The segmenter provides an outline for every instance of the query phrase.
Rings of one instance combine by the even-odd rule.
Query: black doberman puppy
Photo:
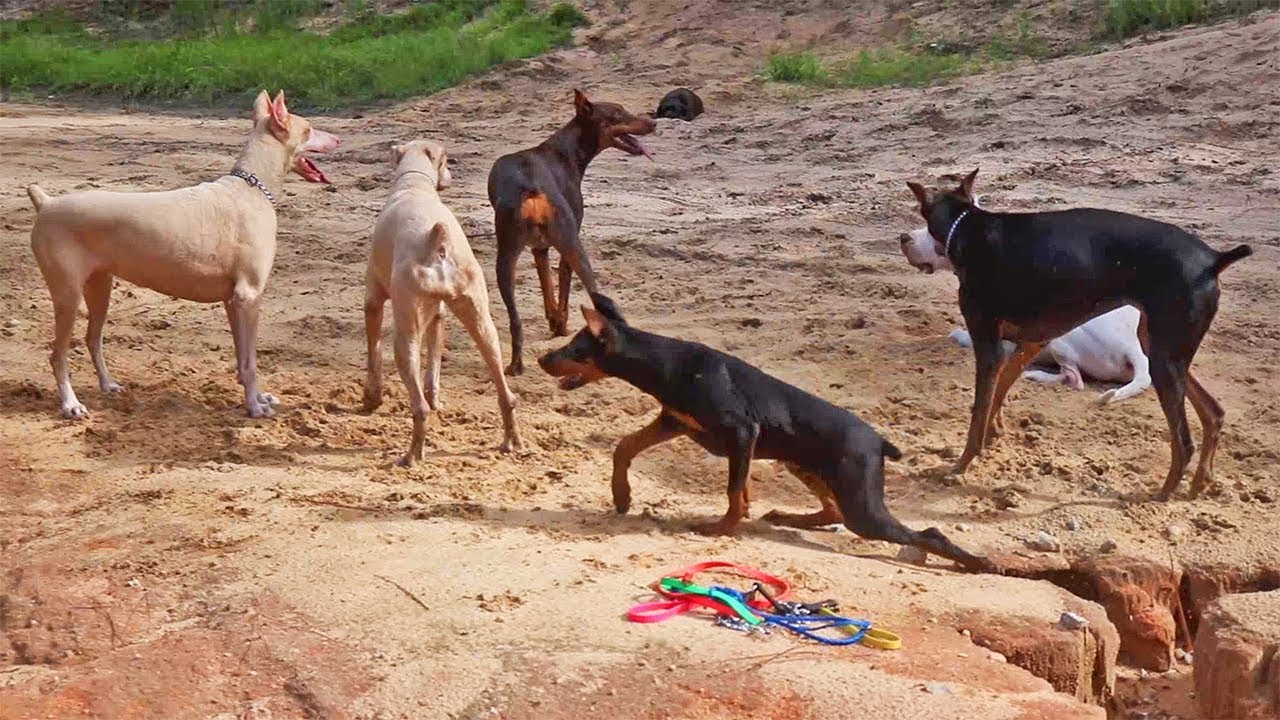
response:
[[[621,439],[614,452],[612,490],[616,511],[626,513],[630,505],[629,465],[635,456],[646,449],[680,436],[688,437],[711,453],[729,459],[728,510],[721,520],[696,527],[703,534],[732,534],[748,509],[747,479],[752,458],[781,460],[822,501],[823,511],[810,515],[769,514],[764,519],[801,528],[840,522],[862,537],[913,546],[952,560],[971,570],[991,570],[993,564],[954,545],[936,527],[914,532],[894,518],[884,504],[884,460],[901,458],[900,451],[852,413],[781,381],[736,358],[703,345],[644,332],[629,326],[609,297],[593,293],[594,308],[582,306],[587,325],[567,345],[540,358],[543,370],[558,378],[561,389],[571,390],[606,377],[618,377],[659,400],[663,409],[648,426]]]
[[[682,87],[671,91],[662,98],[654,116],[658,118],[666,118],[692,121],[699,115],[703,113],[703,103],[700,97],[690,89]]]
[[[653,157],[636,135],[651,134],[657,125],[653,119],[634,115],[616,103],[592,103],[583,92],[575,90],[575,118],[538,146],[500,157],[493,165],[488,180],[488,197],[494,210],[497,247],[497,283],[509,316],[513,356],[506,373],[516,376],[522,372],[523,332],[514,293],[516,263],[526,245],[532,249],[550,330],[555,336],[567,335],[569,294],[572,275],[576,273],[588,292],[597,292],[595,277],[579,235],[584,212],[581,186],[587,166],[601,151],[613,147],[631,155]],[[558,304],[555,280],[552,276],[548,253],[553,246],[560,255]]]
[[[975,396],[966,446],[954,470],[960,474],[1000,431],[1000,410],[1010,386],[1048,341],[1092,318],[1128,303],[1143,311],[1138,334],[1150,359],[1150,374],[1170,429],[1172,462],[1158,499],[1167,500],[1176,491],[1194,450],[1183,401],[1189,399],[1204,426],[1201,454],[1189,493],[1194,498],[1212,478],[1214,458],[1225,414],[1221,406],[1189,372],[1189,366],[1216,313],[1220,292],[1218,276],[1227,266],[1253,253],[1248,244],[1217,252],[1193,234],[1166,223],[1114,211],[1090,209],[1027,213],[986,212],[974,203],[973,188],[978,170],[971,172],[954,190],[928,189],[916,183],[908,183],[927,222],[932,248],[907,252],[916,267],[952,267],[959,278],[959,305],[971,335],[976,359]],[[1017,350],[1006,360],[1002,360],[1001,340],[1014,341]]]

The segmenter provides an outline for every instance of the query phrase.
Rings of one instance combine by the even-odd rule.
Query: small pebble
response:
[[[971,529],[971,525],[964,523],[960,523],[955,526],[955,529],[959,532],[969,532]]]
[[[940,683],[930,683],[925,685],[925,689],[928,693],[938,695],[950,695],[954,693],[947,685]]]
[[[1103,542],[1099,548],[1099,553],[1110,553],[1114,551],[1119,547],[1116,541],[1111,539],[1108,539],[1103,541]]]
[[[1186,533],[1185,529],[1181,525],[1174,524],[1167,526],[1165,533],[1169,541],[1176,544],[1182,540]]]
[[[899,561],[921,566],[927,565],[927,553],[919,548],[913,546],[903,545],[900,549],[896,557]]]
[[[16,319],[10,319],[6,322],[5,326],[9,328],[17,328],[21,326],[21,322]]]
[[[1089,623],[1087,619],[1080,615],[1070,612],[1065,612],[1060,616],[1059,625],[1065,629],[1072,630],[1080,629],[1086,627]]]
[[[988,659],[1000,663],[1007,663],[1008,661],[1006,656],[1000,653],[992,651],[988,655]]]
[[[1028,544],[1033,549],[1044,552],[1057,552],[1061,550],[1061,545],[1057,538],[1045,531],[1041,531]]]
[[[1081,520],[1076,517],[1072,517],[1067,520],[1066,525],[1066,529],[1069,531],[1076,531],[1080,530],[1083,526]]]
[[[1184,650],[1180,648],[1174,650],[1175,658],[1180,662],[1187,665],[1193,664],[1193,653]]]

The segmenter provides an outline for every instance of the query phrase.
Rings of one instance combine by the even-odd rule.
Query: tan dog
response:
[[[395,328],[394,352],[397,368],[409,393],[413,417],[413,431],[410,449],[400,463],[406,466],[423,459],[427,410],[439,410],[440,368],[445,336],[443,305],[459,318],[477,346],[496,386],[504,428],[503,453],[522,447],[513,411],[519,399],[508,389],[503,372],[501,350],[490,313],[488,295],[483,273],[457,220],[437,194],[451,183],[445,150],[439,143],[420,140],[393,147],[392,163],[396,168],[388,200],[374,228],[372,251],[366,274],[365,324],[368,347],[367,376],[364,391],[364,408],[371,411],[381,405],[381,329],[384,305],[391,299]],[[425,334],[429,358],[424,390],[420,372],[420,345]]]
[[[89,312],[86,343],[103,392],[121,392],[121,387],[109,374],[102,354],[102,334],[114,276],[176,298],[208,303],[223,302],[230,324],[237,357],[238,380],[244,386],[246,410],[251,417],[273,416],[277,399],[257,387],[256,345],[260,297],[272,267],[276,246],[277,217],[273,206],[290,169],[312,182],[329,182],[304,152],[327,152],[338,145],[337,137],[311,127],[309,121],[288,112],[282,90],[273,102],[264,90],[254,102],[253,129],[230,175],[189,188],[162,192],[121,192],[89,191],[52,198],[34,184],[27,191],[38,213],[32,232],[32,249],[53,299],[56,331],[50,356],[64,418],[80,419],[88,414],[73,391],[67,358],[77,310],[83,296]]]

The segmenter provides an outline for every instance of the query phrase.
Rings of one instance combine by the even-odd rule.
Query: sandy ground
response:
[[[539,141],[568,117],[573,86],[643,111],[676,83],[703,89],[710,112],[693,125],[664,120],[651,142],[657,163],[604,153],[587,173],[585,234],[600,281],[638,327],[713,344],[861,414],[907,453],[889,468],[890,507],[913,526],[941,525],[963,546],[1008,555],[1041,528],[1058,534],[1068,556],[1088,555],[1109,538],[1130,554],[1196,565],[1278,566],[1280,355],[1280,16],[1182,32],[1103,53],[1011,68],[934,88],[811,92],[752,81],[762,53],[761,22],[801,39],[831,31],[829,5],[724,14],[715,3],[638,3],[589,32],[583,47],[496,71],[459,89],[358,117],[312,118],[344,142],[323,164],[334,191],[293,180],[281,204],[279,248],[259,341],[264,385],[285,403],[275,421],[243,417],[223,311],[117,284],[107,331],[107,361],[128,392],[117,400],[99,396],[83,345],[77,345],[72,376],[92,418],[80,424],[60,420],[46,357],[52,309],[27,243],[33,213],[21,187],[36,180],[52,194],[92,187],[146,190],[189,185],[225,172],[243,139],[247,121],[8,104],[0,107],[0,415],[0,622],[9,651],[0,670],[0,717],[174,717],[561,718],[588,710],[620,717],[1062,718],[1102,716],[960,636],[967,618],[1005,616],[1044,624],[1082,603],[1049,584],[898,565],[893,547],[841,533],[784,531],[750,521],[737,539],[706,539],[688,532],[691,522],[723,513],[725,465],[683,440],[649,451],[632,466],[635,503],[629,517],[613,515],[606,481],[613,442],[654,415],[656,402],[615,381],[564,394],[536,368],[514,381],[527,451],[502,456],[496,402],[477,354],[455,322],[444,367],[444,411],[432,422],[427,462],[409,471],[393,467],[411,426],[402,386],[389,377],[390,400],[373,416],[358,412],[363,363],[361,280],[369,230],[385,193],[390,142],[422,135],[444,141],[456,163],[449,198],[492,282],[493,242],[483,183],[493,158]],[[1247,241],[1257,254],[1224,274],[1221,310],[1193,368],[1228,411],[1215,486],[1199,501],[1149,502],[1169,462],[1164,423],[1152,392],[1116,407],[1095,408],[1095,393],[1021,384],[1007,412],[1014,429],[955,486],[939,479],[964,441],[973,359],[945,338],[958,321],[952,276],[916,274],[897,254],[897,236],[917,223],[904,183],[977,167],[984,204],[1001,210],[1095,205],[1145,214],[1193,228],[1217,248]],[[788,638],[751,639],[688,618],[654,626],[629,626],[621,615],[663,571],[705,558],[735,559],[788,576],[805,598],[839,597],[848,609],[906,634],[904,652],[817,649]],[[754,508],[812,509],[801,483],[765,464],[753,469]],[[518,278],[530,357],[559,345],[542,323],[533,267],[526,256]],[[1184,672],[1153,687],[1138,682],[1132,693],[1163,692],[1157,710],[1168,717],[1195,717]],[[872,34],[856,12],[848,43]],[[506,347],[505,312],[493,290],[493,311]]]

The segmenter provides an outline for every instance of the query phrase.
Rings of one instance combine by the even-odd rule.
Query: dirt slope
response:
[[[665,121],[652,141],[656,165],[606,152],[588,172],[586,232],[601,283],[638,326],[713,344],[864,415],[908,454],[890,467],[891,507],[912,525],[941,524],[963,545],[1008,554],[1041,528],[1057,533],[1069,554],[1088,554],[1109,538],[1127,553],[1196,565],[1278,566],[1274,513],[1280,490],[1280,378],[1273,362],[1280,350],[1280,151],[1280,17],[1185,31],[1153,43],[969,78],[941,88],[811,93],[753,82],[770,23],[818,38],[844,17],[826,5],[759,6],[730,14],[724,3],[631,2],[625,17],[602,5],[583,47],[495,72],[462,88],[358,118],[316,118],[345,142],[324,165],[336,192],[293,181],[281,209],[280,247],[259,342],[266,388],[285,400],[280,419],[254,422],[241,416],[223,311],[118,286],[107,331],[107,361],[130,392],[115,402],[98,397],[82,347],[72,376],[93,415],[85,424],[60,421],[45,356],[52,310],[27,244],[32,212],[21,187],[37,179],[52,194],[88,187],[159,189],[194,183],[227,170],[247,123],[48,107],[1,106],[0,227],[0,616],[9,646],[0,673],[0,717],[570,717],[590,708],[622,717],[806,717],[1057,718],[1101,715],[958,635],[974,615],[1046,629],[1063,609],[1098,610],[1043,582],[966,577],[891,563],[895,548],[837,533],[780,531],[749,522],[740,538],[708,540],[686,532],[689,521],[723,512],[724,465],[683,441],[652,450],[633,464],[634,513],[613,517],[605,481],[612,443],[656,412],[655,402],[615,382],[565,394],[536,369],[516,380],[528,452],[501,457],[496,405],[478,358],[458,327],[450,327],[442,412],[429,436],[431,460],[413,471],[391,468],[410,431],[402,387],[390,378],[391,401],[372,417],[357,412],[363,363],[360,282],[369,228],[384,195],[390,141],[421,135],[445,141],[457,163],[449,201],[468,227],[489,231],[484,176],[498,154],[537,142],[567,118],[572,87],[643,110],[677,82],[705,90],[710,112],[693,125]],[[918,275],[897,256],[897,235],[916,223],[903,182],[978,166],[984,203],[1004,209],[1094,205],[1144,213],[1194,228],[1217,247],[1248,241],[1257,253],[1225,274],[1222,307],[1194,370],[1228,410],[1216,488],[1197,502],[1148,503],[1168,461],[1163,422],[1152,393],[1117,407],[1094,408],[1091,393],[1023,384],[1007,413],[1017,429],[955,487],[936,479],[963,441],[973,362],[944,337],[957,324],[953,277]],[[708,557],[734,558],[788,575],[807,597],[829,597],[908,636],[903,653],[818,650],[778,637],[761,642],[687,619],[638,628],[619,616],[663,570]],[[763,465],[753,472],[757,509],[810,507],[801,484]],[[539,319],[535,274],[526,260],[519,287],[531,355],[556,346]],[[1187,674],[1172,676],[1166,710],[1190,717]],[[891,13],[877,5],[846,18],[872,35]],[[492,237],[472,241],[491,278]],[[1163,535],[1170,523],[1186,529],[1177,546]],[[1023,501],[998,510],[1011,489]]]

